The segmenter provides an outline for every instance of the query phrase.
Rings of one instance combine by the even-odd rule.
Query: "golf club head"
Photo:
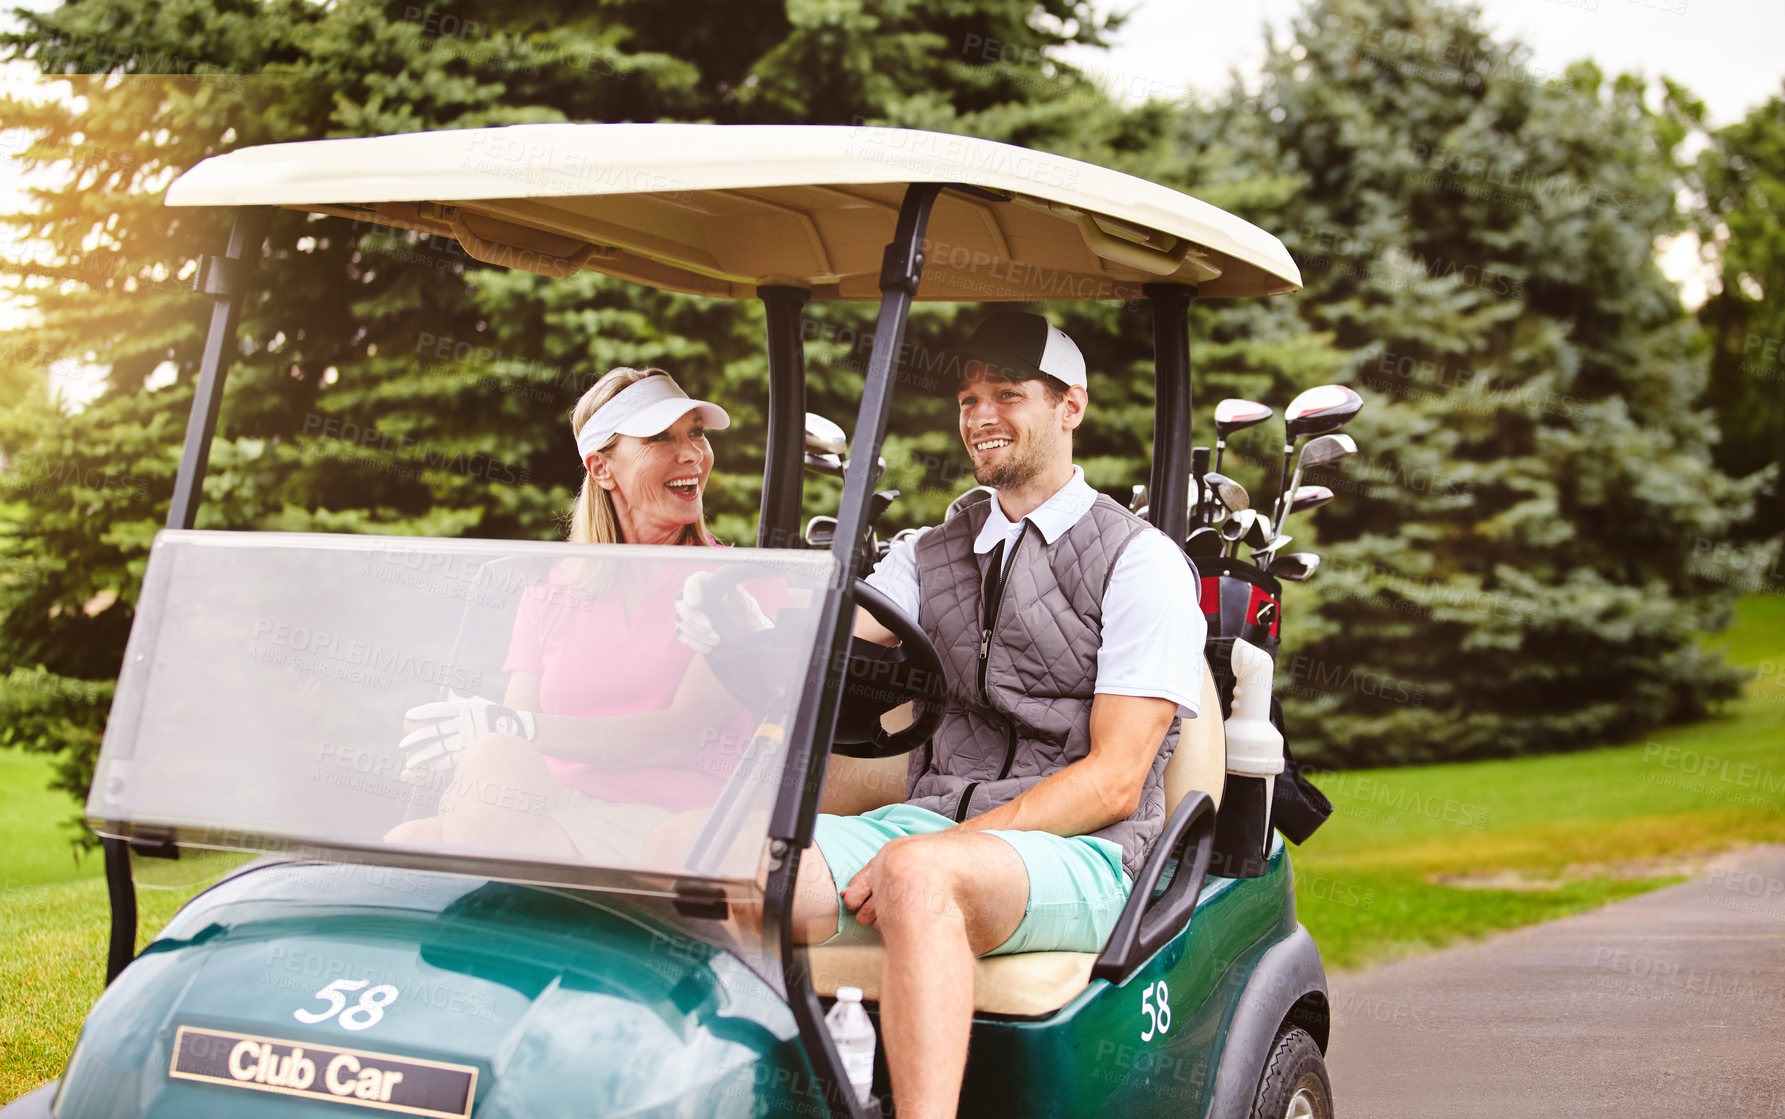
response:
[[[1190,533],[1185,544],[1186,553],[1192,557],[1203,557],[1218,556],[1221,550],[1222,542],[1217,530],[1209,526],[1199,526]]]
[[[811,518],[807,523],[804,535],[805,544],[812,547],[828,548],[834,540],[836,528],[836,518],[819,514]]]
[[[1241,542],[1253,550],[1264,548],[1272,542],[1273,535],[1269,521],[1264,515],[1260,514],[1254,517],[1251,524],[1247,528]]]
[[[990,500],[993,496],[993,492],[990,488],[982,486],[975,486],[956,497],[949,505],[945,513],[945,521],[951,519],[975,505]]]
[[[1217,404],[1215,412],[1215,425],[1218,437],[1224,440],[1228,435],[1264,422],[1273,416],[1273,410],[1264,404],[1238,398],[1225,398]]]
[[[1138,514],[1148,506],[1149,487],[1145,484],[1137,484],[1132,487],[1129,510]],[[1194,501],[1194,482],[1193,485],[1193,494],[1192,501]]]
[[[1301,472],[1312,466],[1329,466],[1349,455],[1357,454],[1357,440],[1349,435],[1320,435],[1301,446],[1301,454],[1296,461],[1296,470],[1283,484],[1283,493],[1278,494],[1271,508],[1271,515],[1281,523],[1289,514],[1289,496],[1301,488]],[[1283,466],[1289,466],[1289,444],[1285,443],[1283,447]],[[1335,389],[1342,389],[1353,396],[1358,396],[1342,385],[1323,385]]]
[[[899,491],[895,490],[877,491],[870,500],[867,522],[871,527],[878,519],[899,495]]]
[[[1298,470],[1329,465],[1357,452],[1357,443],[1351,436],[1341,433],[1328,433],[1312,439],[1302,447],[1298,460]]]
[[[1222,556],[1231,556],[1235,545],[1245,537],[1253,528],[1260,516],[1254,511],[1248,508],[1235,510],[1221,526],[1219,530],[1223,543]]]
[[[1308,389],[1294,398],[1286,412],[1286,443],[1293,443],[1298,437],[1333,431],[1354,417],[1361,408],[1363,399],[1353,390],[1344,385],[1330,384]]]
[[[1333,500],[1334,494],[1330,487],[1315,485],[1305,485],[1297,488],[1292,496],[1289,508],[1285,514],[1287,516],[1317,508]]]
[[[1213,472],[1204,475],[1203,482],[1222,505],[1230,511],[1248,509],[1250,505],[1249,495],[1243,486],[1225,475]]]
[[[1269,573],[1280,579],[1297,582],[1305,581],[1312,577],[1320,566],[1320,556],[1313,553],[1292,553],[1285,555],[1280,555],[1273,559],[1269,566]]]
[[[828,453],[816,453],[809,450],[804,453],[804,466],[806,470],[839,478],[844,476],[847,464],[840,456]]]
[[[804,434],[806,451],[843,457],[847,452],[847,436],[840,426],[827,418],[808,411],[805,415]]]
[[[1274,556],[1294,538],[1292,536],[1279,534],[1273,537],[1261,547],[1254,547],[1251,555],[1252,561],[1255,565],[1268,570]]]

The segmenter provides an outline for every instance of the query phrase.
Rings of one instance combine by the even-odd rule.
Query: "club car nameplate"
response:
[[[478,1071],[475,1067],[382,1054],[344,1047],[293,1042],[269,1037],[185,1026],[177,1030],[169,1076],[176,1078],[366,1107],[382,1111],[441,1119],[468,1119],[473,1107]]]

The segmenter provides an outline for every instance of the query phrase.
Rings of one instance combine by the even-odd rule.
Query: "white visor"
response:
[[[600,407],[584,424],[577,436],[578,453],[585,462],[591,454],[603,448],[617,435],[644,437],[655,435],[667,429],[690,411],[698,410],[708,430],[723,430],[729,426],[729,416],[721,407],[710,402],[691,398],[667,375],[654,374],[631,384]]]

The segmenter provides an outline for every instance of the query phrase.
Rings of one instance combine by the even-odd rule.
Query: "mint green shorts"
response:
[[[1021,830],[991,830],[982,833],[1006,841],[1021,858],[1029,879],[1029,896],[1024,918],[1010,937],[986,955],[1055,950],[1093,952],[1102,950],[1133,886],[1122,868],[1121,848],[1110,840],[1089,836],[1062,837],[1049,832]],[[898,837],[939,832],[956,826],[952,820],[928,809],[899,803],[854,816],[819,815],[813,837],[840,892],[886,843]],[[861,924],[839,898],[838,930],[825,944],[871,943],[879,940],[879,932]]]

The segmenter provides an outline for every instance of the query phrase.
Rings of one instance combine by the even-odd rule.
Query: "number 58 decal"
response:
[[[1171,1013],[1168,1001],[1169,992],[1165,980],[1161,980],[1147,987],[1143,993],[1142,1004],[1142,1012],[1149,1018],[1149,1024],[1140,1036],[1142,1041],[1151,1041],[1156,1034],[1163,1035],[1169,1031],[1171,1023]]]
[[[293,1017],[303,1024],[317,1024],[339,1015],[338,1024],[345,1030],[354,1031],[365,1030],[382,1019],[384,1008],[395,1002],[401,992],[394,985],[382,984],[365,991],[353,1007],[348,1008],[346,993],[357,991],[367,986],[368,980],[337,979],[316,992],[314,998],[328,1002],[328,1009],[316,1011],[300,1009],[293,1012]]]

